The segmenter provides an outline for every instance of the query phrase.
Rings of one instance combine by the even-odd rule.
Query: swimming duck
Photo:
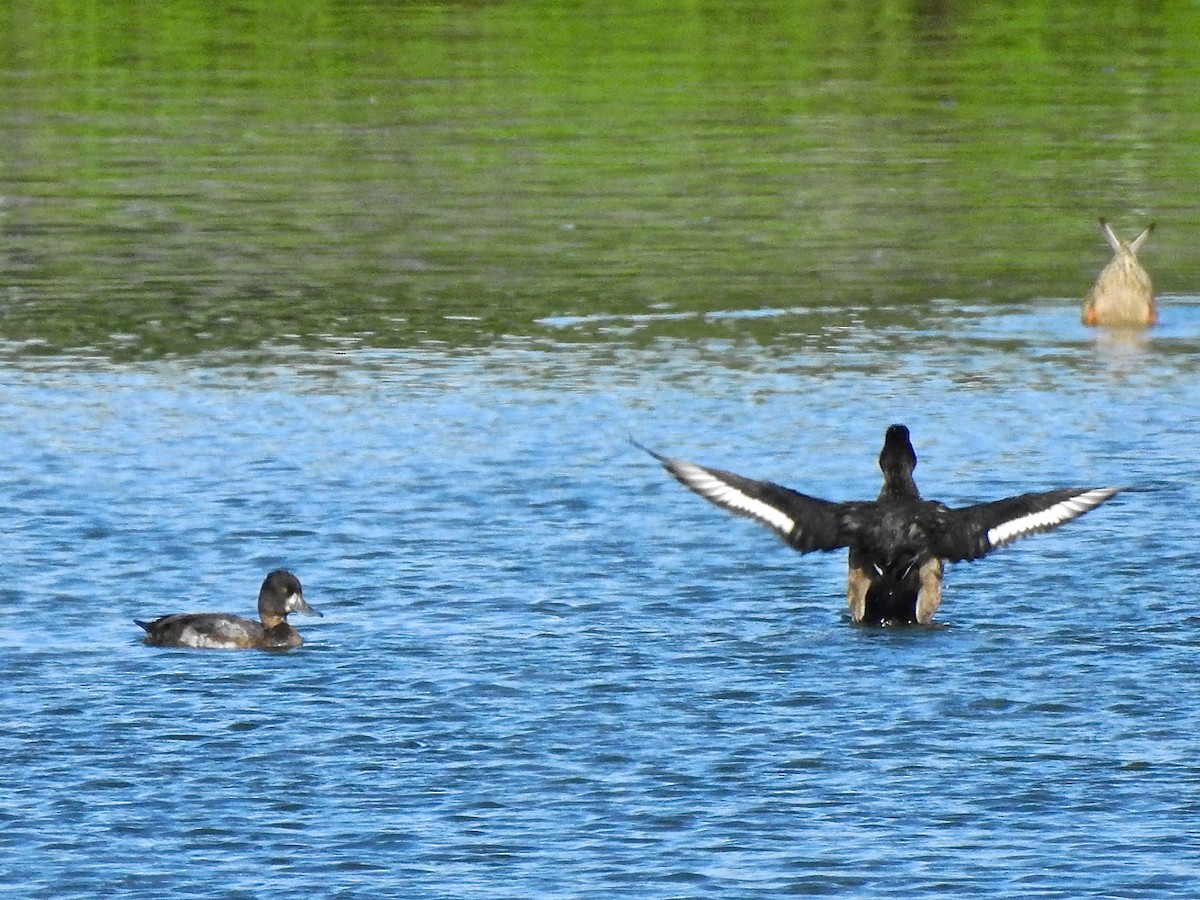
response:
[[[268,574],[260,589],[258,607],[261,623],[235,615],[222,613],[191,613],[167,615],[149,622],[133,620],[146,631],[145,643],[153,646],[215,649],[286,649],[303,645],[302,636],[287,621],[287,615],[293,611],[312,616],[323,615],[304,600],[300,581],[292,572],[280,569]]]
[[[957,508],[922,499],[912,476],[917,463],[908,428],[899,424],[888,427],[879,459],[884,483],[876,501],[833,502],[808,496],[770,482],[753,480],[736,474],[663,456],[638,444],[686,487],[729,512],[753,519],[771,529],[801,553],[849,548],[847,596],[852,621],[867,624],[929,624],[941,601],[944,563],[977,559],[1019,538],[1058,527],[1108,500],[1123,488],[1070,488],[1025,494],[996,501]]]
[[[1089,326],[1108,326],[1141,327],[1156,324],[1157,316],[1150,277],[1135,256],[1155,228],[1153,222],[1129,243],[1117,236],[1107,221],[1101,217],[1100,224],[1103,233],[1115,256],[1101,272],[1086,298],[1082,310],[1082,322]]]

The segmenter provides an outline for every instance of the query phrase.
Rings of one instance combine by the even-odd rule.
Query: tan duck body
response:
[[[1119,238],[1107,222],[1101,218],[1100,223],[1106,239],[1114,253],[1113,258],[1101,272],[1085,300],[1082,311],[1082,322],[1089,326],[1128,327],[1143,327],[1156,324],[1157,318],[1151,279],[1138,260],[1136,255],[1154,229],[1153,223],[1129,243]]]

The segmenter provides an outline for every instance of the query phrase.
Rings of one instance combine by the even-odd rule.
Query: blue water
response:
[[[18,897],[904,897],[1162,897],[1200,894],[1200,614],[1194,593],[1200,392],[1200,302],[1167,298],[1163,326],[1143,341],[1097,337],[1076,325],[1073,305],[932,311],[928,320],[870,330],[849,314],[815,325],[798,312],[771,312],[771,343],[741,317],[712,317],[702,338],[672,337],[670,320],[558,320],[536,335],[474,351],[329,349],[119,366],[97,359],[4,357],[0,387],[0,555],[6,570],[0,590],[0,895]],[[847,623],[842,554],[799,557],[762,530],[690,496],[625,439],[839,500],[875,494],[881,433],[894,420],[911,426],[925,495],[956,504],[1057,485],[1142,485],[1066,527],[948,571],[940,629],[863,629]],[[264,572],[292,567],[324,619],[296,618],[307,645],[289,654],[172,651],[144,647],[132,619],[200,608],[250,614]]]

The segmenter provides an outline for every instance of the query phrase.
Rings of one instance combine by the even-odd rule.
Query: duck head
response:
[[[298,578],[290,571],[279,569],[268,574],[260,590],[258,605],[260,618],[264,625],[269,628],[285,621],[289,613],[296,612],[311,616],[323,616],[320,612],[313,608],[305,601],[301,584]]]

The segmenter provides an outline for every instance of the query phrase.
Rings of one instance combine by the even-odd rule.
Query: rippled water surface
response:
[[[359,350],[120,366],[98,360],[8,361],[0,393],[0,532],[3,693],[0,739],[0,863],[8,896],[489,896],[1185,896],[1200,890],[1194,826],[1200,813],[1200,620],[1190,588],[1195,569],[1200,305],[1176,297],[1169,326],[1130,343],[1086,333],[1067,305],[940,312],[924,323],[872,330],[772,314],[781,340],[767,347],[748,335],[581,344],[514,340],[479,352]],[[1066,527],[949,571],[940,629],[854,628],[844,613],[842,555],[799,557],[752,524],[733,519],[679,488],[625,438],[837,499],[874,495],[882,430],[893,420],[912,426],[925,494],[956,504],[1050,485],[1128,483],[1143,486]],[[249,614],[264,571],[293,567],[324,619],[297,619],[308,643],[288,655],[145,648],[132,618],[203,607]],[[612,321],[635,334],[656,323]],[[564,335],[597,323],[557,322]]]
[[[0,897],[681,898],[811,895],[876,898],[1200,896],[1200,620],[1195,594],[1200,389],[1199,44],[1195,4],[1003,3],[725,2],[207,2],[0,4],[0,671]],[[845,614],[843,554],[798,557],[765,532],[691,496],[627,440],[834,499],[873,497],[883,429],[897,421],[912,428],[925,495],[958,505],[1062,484],[1138,486],[1065,528],[949,571],[939,628],[856,629]],[[250,615],[265,572],[293,568],[324,619],[297,619],[307,644],[291,654],[174,651],[144,647],[134,619],[204,608]],[[1096,221],[1104,215],[1127,237],[1158,223],[1141,255],[1161,296],[1162,323],[1146,335],[1093,334],[1078,323],[1080,300],[1109,255]]]

